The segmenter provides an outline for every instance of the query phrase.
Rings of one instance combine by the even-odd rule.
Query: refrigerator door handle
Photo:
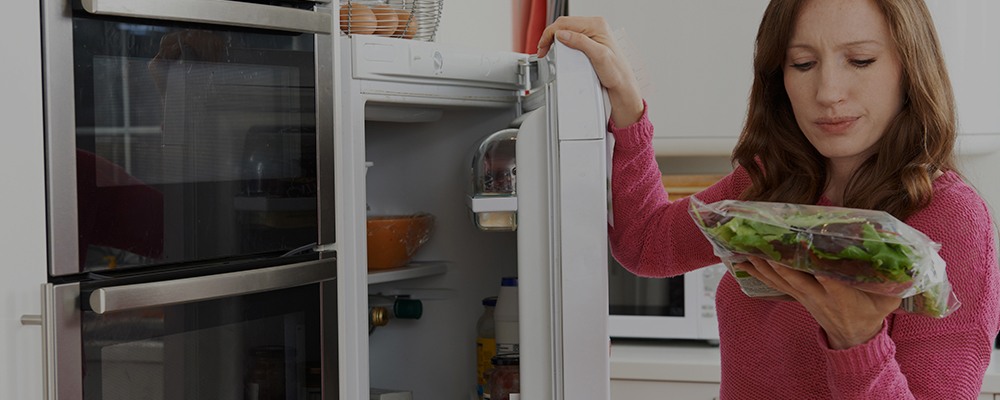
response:
[[[99,288],[93,291],[87,300],[92,310],[99,315],[110,312],[187,303],[281,289],[316,283],[334,279],[336,275],[335,261],[331,259],[305,262],[261,269],[146,283]]]
[[[83,9],[92,14],[118,16],[225,25],[302,32],[330,34],[332,30],[332,18],[330,14],[308,10],[293,8],[224,0],[82,0]]]

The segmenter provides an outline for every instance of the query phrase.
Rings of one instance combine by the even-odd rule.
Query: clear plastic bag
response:
[[[754,297],[785,296],[747,273],[733,268],[733,264],[746,261],[748,255],[776,261],[791,268],[814,274],[837,278],[861,290],[903,298],[901,310],[939,318],[947,315],[959,307],[960,303],[953,293],[945,271],[945,262],[938,254],[940,246],[922,233],[883,211],[791,204],[726,200],[709,204],[692,197],[690,213],[698,226],[712,244],[715,254],[722,259],[747,295]]]

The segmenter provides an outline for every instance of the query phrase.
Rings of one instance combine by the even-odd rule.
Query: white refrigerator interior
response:
[[[522,399],[609,398],[609,339],[607,329],[607,156],[605,99],[593,70],[583,54],[557,45],[549,59],[537,60],[513,52],[487,52],[416,41],[358,36],[340,42],[340,79],[337,84],[336,179],[340,385],[340,398],[367,398],[369,387],[411,391],[414,399],[470,399],[476,395],[476,321],[483,310],[481,299],[498,294],[501,277],[519,277],[520,375]],[[488,135],[507,128],[518,128],[516,201],[508,205],[519,213],[516,232],[483,232],[470,219],[471,161],[477,144]],[[430,239],[404,268],[366,273],[366,230],[362,216],[407,214],[428,211],[436,218]],[[396,319],[369,332],[368,295],[405,296],[422,301],[423,317],[413,320]]]

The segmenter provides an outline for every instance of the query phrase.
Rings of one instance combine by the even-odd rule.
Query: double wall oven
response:
[[[42,0],[43,22],[49,252],[49,281],[43,288],[46,399],[292,399],[337,398],[336,258],[324,246],[334,242],[332,81],[332,6],[325,1],[277,0]]]

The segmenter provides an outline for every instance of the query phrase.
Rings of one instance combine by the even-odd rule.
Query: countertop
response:
[[[610,357],[611,378],[629,380],[676,381],[718,383],[720,379],[720,357],[718,347],[697,341],[630,342],[616,342],[612,344]],[[1000,350],[994,350],[986,374],[981,392],[990,393],[1000,393]]]

